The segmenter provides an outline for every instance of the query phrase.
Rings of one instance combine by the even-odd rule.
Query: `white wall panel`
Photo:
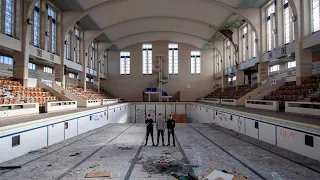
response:
[[[178,104],[176,106],[176,114],[186,114],[186,105],[182,104],[184,105]]]
[[[247,135],[254,138],[258,139],[258,129],[255,128],[255,121],[250,119],[246,119],[245,121],[246,127],[246,135]]]
[[[62,123],[51,125],[48,126],[48,145],[51,145],[64,140],[64,124],[62,121]]]
[[[78,134],[81,134],[86,132],[90,130],[91,125],[88,124],[92,123],[90,121],[90,116],[86,116],[78,118]]]
[[[171,104],[168,105],[167,103],[166,108],[166,117],[167,117],[171,114],[176,114],[176,106]]]
[[[136,123],[144,123],[146,118],[146,111],[145,107],[147,106],[144,105],[136,105],[136,114],[135,112],[136,116]]]
[[[77,135],[77,119],[73,120],[67,121],[68,125],[68,127],[69,128],[65,129],[65,139],[67,139],[73,137]]]
[[[275,125],[267,124],[268,123],[259,122],[259,140],[261,140],[268,143],[275,145],[276,145],[276,133],[275,129],[276,129]]]
[[[134,123],[136,119],[135,109],[136,105],[131,105],[133,104],[129,105],[130,111],[129,119],[131,123]]]
[[[159,117],[159,113],[163,114],[162,115],[162,118],[165,118],[166,120],[165,113],[165,105],[156,105],[156,117],[158,118]]]
[[[287,149],[291,151],[294,151],[308,157],[315,159],[320,160],[320,155],[319,151],[320,147],[320,137],[311,135],[309,136],[313,136],[314,141],[313,143],[313,147],[306,145],[305,144],[305,133],[300,132],[285,128],[279,127],[277,127],[277,145],[281,147]]]
[[[108,109],[108,111],[107,118],[109,123],[113,123],[114,121],[113,120],[113,116],[114,110],[112,109]]]
[[[20,134],[13,135],[13,136],[20,135],[20,145],[13,147],[12,146],[12,136],[8,136],[9,137],[2,138],[3,146],[2,145],[3,148],[2,161],[6,161],[17,157],[25,154],[33,150],[41,149],[42,147],[47,146],[47,127],[31,130]]]
[[[156,114],[156,110],[155,105],[148,105],[150,104],[146,105],[146,118],[148,118],[148,114],[150,114],[151,119],[155,120]]]

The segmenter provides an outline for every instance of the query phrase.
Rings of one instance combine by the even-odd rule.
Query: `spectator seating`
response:
[[[277,90],[272,92],[268,95],[264,97],[264,100],[270,100],[283,102],[286,101],[300,101],[304,100],[318,102],[320,99],[319,97],[310,97],[311,94],[319,90],[320,78],[319,74],[316,76],[312,76],[307,80],[306,80],[300,85],[296,85],[296,82],[288,82],[286,83],[281,87]]]
[[[84,100],[94,100],[111,99],[115,97],[109,93],[102,93],[96,92],[91,89],[86,89],[88,90],[84,91],[83,88],[67,86],[66,89],[71,92],[75,95]]]
[[[58,101],[58,98],[57,98],[53,96],[48,92],[44,92],[46,91],[42,88],[26,88],[22,86],[20,82],[16,81],[15,82],[12,78],[4,77],[0,77],[0,104],[12,104],[33,103],[38,103],[42,105],[47,102],[51,102]]]
[[[237,87],[231,87],[224,89],[223,93],[221,88],[220,88],[205,97],[206,98],[224,99],[238,99],[250,92],[257,88],[257,85],[245,84],[247,85],[244,85],[238,86],[238,90],[237,91]]]

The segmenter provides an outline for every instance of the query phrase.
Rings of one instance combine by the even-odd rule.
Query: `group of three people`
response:
[[[168,133],[168,142],[167,146],[170,146],[170,135],[172,135],[173,141],[173,146],[175,146],[175,138],[174,134],[175,122],[172,115],[169,115],[169,118],[166,122],[165,120],[162,116],[162,113],[159,113],[159,117],[156,122],[153,121],[150,114],[148,114],[148,117],[145,122],[147,127],[146,140],[144,147],[145,146],[147,145],[149,135],[151,135],[152,140],[152,144],[153,146],[158,146],[159,144],[159,139],[161,134],[162,138],[162,145],[165,146],[164,141],[164,132],[166,127],[167,127]],[[156,123],[157,133],[157,143],[156,145],[154,144],[153,131],[153,124]]]

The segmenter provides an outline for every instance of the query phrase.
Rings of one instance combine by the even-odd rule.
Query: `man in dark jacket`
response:
[[[146,142],[144,146],[146,146],[148,141],[148,137],[150,133],[152,140],[153,147],[154,146],[155,146],[154,142],[153,133],[153,125],[154,121],[151,119],[151,115],[149,114],[148,113],[148,117],[145,122],[146,124],[147,131],[146,134]]]
[[[169,118],[167,122],[168,136],[168,145],[166,146],[170,146],[170,135],[172,135],[173,141],[173,146],[175,146],[175,137],[174,132],[175,124],[175,120],[174,120],[172,115],[169,115]]]

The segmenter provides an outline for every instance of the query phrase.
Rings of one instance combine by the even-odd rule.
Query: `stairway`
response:
[[[158,84],[158,88],[160,92],[159,101],[163,102],[163,99],[166,99],[167,102],[171,100],[169,99],[172,99],[172,96],[170,96],[165,92],[163,90],[163,84],[165,84],[169,82],[169,74],[164,74],[163,67],[164,60],[164,56],[158,55],[156,57],[156,68],[155,68],[158,73],[158,80],[157,78]]]

